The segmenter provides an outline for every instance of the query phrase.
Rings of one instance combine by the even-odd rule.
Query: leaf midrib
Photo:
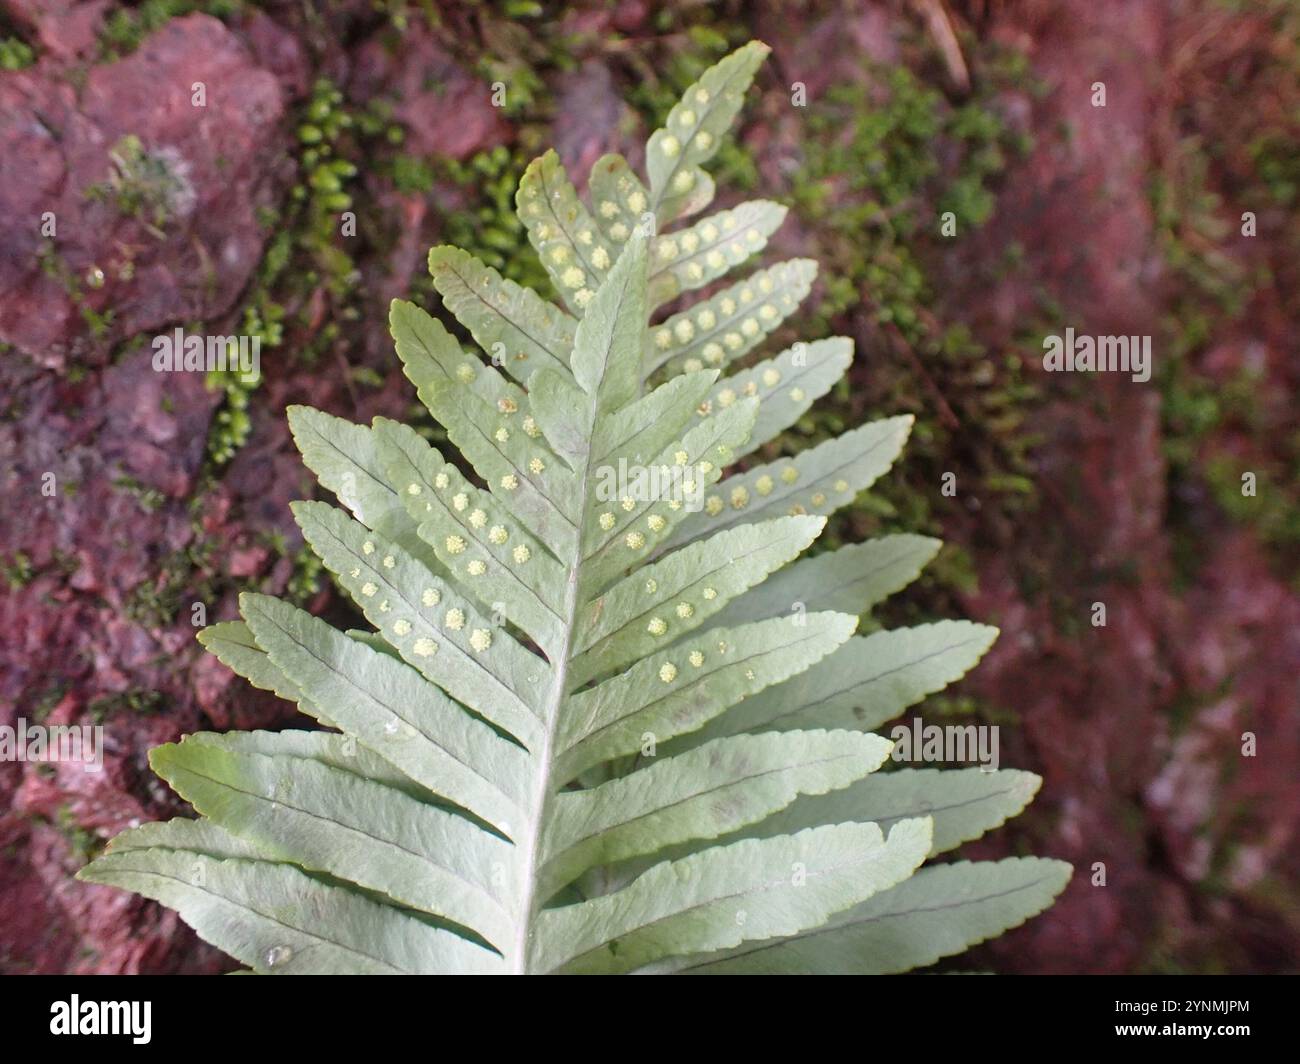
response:
[[[567,584],[562,615],[564,636],[557,662],[553,663],[551,692],[544,707],[544,731],[538,754],[540,764],[534,796],[536,815],[532,821],[527,847],[522,849],[521,869],[524,876],[524,889],[513,956],[514,972],[524,975],[528,970],[528,944],[539,909],[539,891],[542,884],[539,862],[542,837],[552,796],[552,779],[556,763],[552,756],[562,709],[569,695],[567,687],[581,598],[580,575],[583,563],[582,522],[586,513],[591,475],[592,458],[589,448],[581,470],[574,470],[579,486],[576,511],[580,521],[567,566]],[[600,416],[600,384],[605,379],[603,370],[594,390],[591,394],[592,414],[587,436],[592,436]],[[622,307],[629,296],[629,285],[625,285],[611,316],[612,326],[608,342],[613,343]],[[604,359],[604,370],[608,369],[609,351]]]

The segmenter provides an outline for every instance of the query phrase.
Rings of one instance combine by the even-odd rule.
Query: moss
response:
[[[1296,152],[1294,138],[1282,131],[1270,130],[1263,133],[1249,145],[1248,151],[1255,170],[1259,176],[1268,197],[1279,207],[1288,208],[1295,206],[1300,188],[1300,155]]]
[[[433,191],[437,178],[433,166],[425,160],[415,156],[399,154],[392,161],[392,177],[395,187],[404,194],[417,194],[426,195]]]
[[[1296,504],[1293,491],[1286,486],[1295,483],[1300,470],[1293,468],[1276,475],[1267,470],[1250,467],[1258,465],[1236,456],[1221,454],[1209,459],[1202,467],[1202,473],[1217,504],[1233,521],[1253,527],[1264,543],[1285,550],[1300,542],[1300,507]],[[1249,496],[1243,492],[1243,474],[1252,473],[1255,478],[1255,495]]]
[[[305,605],[318,594],[322,587],[323,573],[323,565],[319,558],[305,546],[293,556],[293,569],[286,588],[286,597],[297,605]]]
[[[1254,300],[1276,282],[1263,271],[1247,269],[1227,248],[1239,235],[1215,183],[1222,180],[1205,140],[1192,134],[1177,144],[1149,188],[1159,250],[1176,282],[1175,297],[1161,326],[1161,342],[1166,354],[1158,369],[1162,400],[1162,445],[1168,471],[1171,528],[1177,579],[1182,587],[1194,582],[1203,559],[1204,507],[1211,504],[1221,518],[1251,529],[1273,552],[1280,568],[1294,574],[1286,562],[1300,540],[1300,431],[1280,431],[1265,418],[1258,396],[1265,385],[1261,372],[1244,367],[1226,382],[1199,369],[1200,358],[1221,336],[1237,334],[1251,319]],[[1217,145],[1214,151],[1260,166],[1259,137],[1242,144]],[[1284,189],[1271,186],[1268,174],[1257,173],[1247,195],[1263,195],[1294,208]],[[1213,446],[1217,438],[1232,437],[1241,453],[1228,454]],[[1255,473],[1256,495],[1243,495],[1242,473]],[[1243,204],[1263,208],[1246,197]]]
[[[92,720],[99,723],[118,713],[152,714],[164,710],[167,700],[161,692],[139,689],[99,696],[89,702],[87,712]]]
[[[871,299],[876,322],[895,324],[911,344],[929,339],[920,305],[931,298],[924,269],[911,249],[919,235],[938,223],[927,205],[937,201],[939,214],[953,212],[959,232],[985,223],[995,200],[987,184],[1006,164],[1001,144],[1006,135],[999,118],[976,102],[955,110],[947,106],[941,94],[920,82],[906,67],[878,68],[876,84],[834,85],[811,111],[803,161],[792,182],[796,210],[822,233],[831,235],[832,271],[839,276],[818,307],[819,328],[855,304],[863,292]],[[935,141],[953,144],[962,154],[959,170],[940,183]]]
[[[146,513],[153,513],[160,509],[166,500],[162,492],[154,488],[147,487],[131,476],[122,475],[114,479],[112,483],[114,487],[134,497],[141,510]]]
[[[58,806],[51,824],[66,841],[72,859],[79,869],[97,856],[105,844],[78,822],[70,804]]]
[[[194,191],[183,171],[180,158],[171,152],[146,150],[140,138],[134,134],[126,134],[109,149],[110,174],[106,181],[91,186],[83,193],[87,199],[112,202],[121,214],[138,219],[157,239],[163,239],[165,227],[173,216],[193,201]],[[99,284],[104,283],[101,272]]]
[[[36,60],[36,51],[20,31],[20,27],[10,18],[4,10],[0,9],[0,70],[7,71],[21,70],[32,65]]]
[[[17,550],[5,561],[0,561],[0,578],[7,584],[11,591],[17,591],[28,585],[34,577],[35,573],[31,560],[23,550]]]
[[[194,601],[213,602],[219,598],[221,579],[214,558],[215,545],[208,536],[196,535],[191,546],[169,553],[158,561],[155,578],[139,584],[131,591],[124,604],[124,613],[129,620],[146,628],[157,629],[168,627],[176,621],[182,610]]]
[[[32,48],[18,36],[5,36],[0,39],[0,70],[9,71],[21,70],[35,63],[35,54]]]
[[[389,126],[372,115],[362,122],[332,81],[318,79],[309,98],[297,118],[297,158],[300,178],[279,210],[263,209],[258,220],[273,233],[242,311],[240,332],[259,341],[262,354],[284,346],[287,326],[302,334],[295,347],[295,359],[309,366],[339,339],[341,322],[357,319],[358,270],[344,243],[357,237],[343,235],[343,215],[354,206],[349,189],[358,172],[357,163],[374,137],[384,135]],[[209,373],[208,386],[225,392],[225,401],[214,417],[208,443],[209,459],[217,466],[230,462],[250,433],[249,402],[260,381],[246,381],[235,371]],[[333,303],[325,325],[312,333],[310,295],[320,287]]]
[[[44,688],[40,690],[31,698],[26,712],[34,723],[42,723],[47,719],[49,714],[63,699],[68,691],[59,680],[50,680]]]
[[[103,286],[105,277],[101,268],[93,265],[82,274],[77,274],[58,252],[52,240],[43,243],[37,253],[38,265],[44,274],[63,288],[79,315],[86,324],[93,339],[102,339],[107,335],[116,317],[115,311],[111,309],[100,311],[91,306],[87,299],[86,288],[97,289]]]

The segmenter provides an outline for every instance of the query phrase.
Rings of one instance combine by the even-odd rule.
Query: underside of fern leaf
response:
[[[390,324],[408,377],[459,453],[455,463],[406,426],[382,418],[362,427],[304,407],[289,412],[303,458],[341,505],[304,501],[293,509],[304,536],[372,627],[344,632],[274,597],[243,595],[240,619],[205,629],[201,642],[248,682],[294,701],[324,730],[193,735],[152,751],[151,766],[201,814],[124,832],[81,878],[136,891],[174,908],[198,933],[254,971],[275,973],[890,972],[926,965],[1019,924],[1048,905],[1070,876],[1067,864],[1034,858],[925,864],[1022,810],[1039,784],[1028,772],[881,770],[892,745],[871,731],[968,670],[991,644],[995,630],[961,621],[855,636],[859,617],[917,575],[939,544],[900,534],[799,560],[827,520],[890,467],[911,428],[906,416],[872,422],[788,459],[737,462],[793,424],[848,368],[850,340],[804,343],[730,373],[807,294],[816,268],[804,259],[762,268],[686,307],[679,298],[747,263],[785,216],[782,207],[758,200],[691,222],[713,196],[704,170],[768,49],[753,42],[706,72],[647,143],[647,185],[616,155],[596,163],[584,204],[553,152],[530,165],[517,194],[520,216],[566,307],[553,306],[453,247],[430,252],[433,283],[491,365],[412,303],[394,303]]]

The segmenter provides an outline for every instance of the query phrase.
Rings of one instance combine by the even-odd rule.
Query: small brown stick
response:
[[[960,422],[932,377],[928,372],[912,347],[897,327],[891,321],[880,325],[894,348],[904,354],[924,383],[931,397],[938,409],[941,421],[949,428],[956,429],[960,428]],[[859,346],[865,349],[867,337],[866,324],[859,314],[854,318],[855,332]]]
[[[912,0],[912,6],[924,20],[931,35],[942,57],[952,83],[963,95],[969,93],[971,86],[969,73],[948,13],[942,0]]]

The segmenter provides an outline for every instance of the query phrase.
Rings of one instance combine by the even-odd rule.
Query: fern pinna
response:
[[[882,771],[892,745],[871,731],[967,671],[991,644],[995,629],[960,621],[854,636],[859,616],[916,576],[939,543],[897,534],[796,561],[835,512],[885,472],[903,447],[912,418],[888,417],[773,463],[737,462],[788,428],[846,371],[852,344],[843,337],[803,344],[729,374],[808,294],[816,264],[800,259],[769,266],[660,321],[657,310],[750,260],[785,217],[782,206],[757,200],[668,231],[710,203],[714,184],[704,171],[768,48],[752,42],[707,71],[647,143],[647,185],[616,155],[595,164],[585,206],[552,151],[530,165],[517,192],[520,217],[567,310],[554,306],[453,247],[431,252],[432,278],[445,303],[492,362],[489,366],[416,305],[395,301],[390,322],[407,376],[475,474],[472,479],[410,428],[383,418],[364,428],[306,407],[289,411],[304,461],[343,506],[303,501],[293,511],[306,539],[374,629],[342,632],[288,603],[256,593],[241,597],[242,621],[217,623],[200,634],[205,646],[254,685],[292,700],[327,730],[192,735],[152,751],[151,766],[202,814],[127,830],[80,876],[156,898],[252,971],[282,973],[894,972],[928,964],[1020,923],[1047,906],[1069,877],[1069,865],[1043,859],[925,863],[1020,812],[1040,782],[1024,771]]]

